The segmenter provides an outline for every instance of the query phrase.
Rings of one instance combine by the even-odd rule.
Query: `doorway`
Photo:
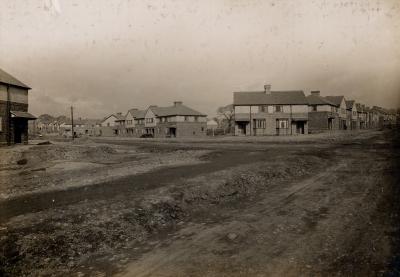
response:
[[[296,133],[299,134],[304,134],[305,132],[305,122],[303,121],[297,121],[296,124]]]
[[[170,137],[176,137],[176,128],[175,127],[171,127],[170,129],[169,127],[168,133]]]
[[[22,119],[13,119],[13,125],[14,133],[13,131],[14,139],[14,143],[22,143],[26,134],[27,125],[27,121]]]

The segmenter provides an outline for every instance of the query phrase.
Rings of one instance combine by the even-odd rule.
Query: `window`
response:
[[[264,105],[260,106],[259,107],[259,111],[262,112],[268,112],[268,106]]]
[[[266,127],[266,120],[264,119],[255,119],[254,122],[254,128],[263,129],[267,128]]]
[[[146,118],[146,123],[153,123],[154,121],[154,119],[152,118]]]
[[[282,106],[277,105],[276,107],[275,105],[275,112],[283,112],[283,110]]]
[[[2,132],[3,131],[2,126],[2,117],[0,117],[0,132]]]
[[[201,127],[201,131],[204,132],[204,127]]]
[[[189,116],[185,116],[184,119],[184,121],[189,121]]]
[[[109,127],[110,126],[110,122],[107,122],[107,126]]]
[[[289,124],[288,125],[288,120],[286,119],[277,119],[277,127],[275,128],[282,129],[287,129]]]
[[[317,106],[315,105],[312,106],[312,111],[317,111]]]
[[[198,122],[198,116],[195,116],[194,119],[195,122]]]

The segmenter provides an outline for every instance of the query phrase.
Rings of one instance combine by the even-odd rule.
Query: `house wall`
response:
[[[278,112],[270,113],[270,109],[264,109],[266,112],[253,113],[253,106],[251,109],[251,122],[250,121],[250,113],[243,113],[243,111],[249,111],[250,109],[246,108],[234,109],[237,111],[241,111],[241,113],[235,114],[235,135],[241,135],[241,131],[238,125],[238,122],[248,122],[246,126],[246,136],[253,135],[259,136],[268,135],[292,135],[296,134],[296,125],[292,126],[292,119],[305,119],[305,125],[304,127],[306,135],[308,132],[308,105],[292,105],[291,109],[289,104],[287,105],[287,108],[283,107],[283,111],[290,111],[288,112]],[[277,119],[287,120],[287,128],[279,128],[277,131]],[[258,128],[256,122],[253,120],[265,120],[265,128]]]
[[[126,128],[131,128],[135,127],[135,122],[134,118],[130,112],[128,112],[126,116],[125,123]]]
[[[115,120],[118,119],[114,116],[111,116],[109,117],[105,120],[102,122],[101,121],[101,126],[103,127],[107,127],[109,123],[109,127],[110,125],[111,127],[116,125],[116,124]]]
[[[7,143],[7,141],[8,137],[11,142],[11,144],[14,140],[14,130],[15,126],[14,125],[15,121],[11,118],[10,114],[8,114],[7,109],[7,101],[0,101],[0,114],[1,120],[0,143],[2,144]],[[28,104],[24,103],[20,103],[10,102],[10,110],[13,111],[20,111],[27,112],[28,110]],[[28,124],[26,121],[26,128],[23,130],[22,135],[22,139],[24,143],[28,143]]]

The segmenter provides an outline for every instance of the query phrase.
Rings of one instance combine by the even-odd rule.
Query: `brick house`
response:
[[[125,121],[126,135],[129,136],[139,137],[142,134],[138,132],[142,130],[143,130],[140,123],[142,123],[143,122],[138,119],[144,119],[145,113],[145,111],[134,108],[135,109],[130,109],[125,116]],[[137,126],[141,126],[138,129]]]
[[[118,113],[116,114],[112,114],[106,117],[97,124],[95,134],[101,136],[116,136],[121,128],[121,125],[122,113]]]
[[[338,105],[321,96],[319,91],[312,91],[310,96],[306,96],[309,104],[309,132],[320,132],[332,130],[339,130],[340,122],[338,111]]]
[[[344,96],[326,96],[325,99],[331,102],[336,105],[337,109],[337,114],[339,125],[339,130],[345,130],[350,129],[350,124],[348,120],[348,118],[346,100]]]
[[[31,88],[4,71],[0,69],[0,144],[7,144],[9,145],[17,143],[28,143],[28,121],[37,119],[32,114],[28,113],[28,92]]]
[[[236,92],[233,93],[233,102],[235,118],[235,135],[252,136],[275,135],[285,135],[308,134],[308,102],[303,91],[271,91],[269,85],[265,85],[264,91]]]
[[[365,107],[366,106],[359,103],[356,103],[357,112],[358,120],[358,129],[366,129],[367,123],[367,115]]]
[[[173,106],[165,107],[151,106],[145,111],[144,118],[137,118],[136,127],[139,134],[149,134],[156,138],[171,137],[183,137],[206,136],[206,122],[207,120],[206,115],[192,109],[186,106],[180,101],[175,101]]]
[[[346,101],[346,102],[348,118],[349,125],[351,130],[355,130],[359,129],[359,121],[357,108],[356,104],[354,100],[350,100]]]

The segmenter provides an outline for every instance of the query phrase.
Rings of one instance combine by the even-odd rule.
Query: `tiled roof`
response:
[[[330,101],[324,97],[319,96],[315,95],[310,95],[308,96],[307,97],[308,103],[311,105],[325,105],[338,106],[338,105]]]
[[[125,120],[125,116],[120,113],[114,114],[115,118],[116,116],[116,121],[121,121]]]
[[[337,106],[341,106],[339,105],[341,104],[344,97],[345,96],[326,96],[325,99],[333,103]]]
[[[163,107],[151,106],[148,108],[151,109],[156,116],[173,116],[177,115],[186,116],[205,116],[207,115],[201,113],[186,106],[182,104],[179,104],[171,106],[167,107]]]
[[[11,75],[1,69],[0,70],[0,83],[3,83],[20,87],[28,89],[32,89],[26,85]]]
[[[282,105],[286,105],[290,104],[295,105],[308,105],[307,97],[306,99],[303,91],[300,90],[296,91],[272,91],[269,93],[263,91],[247,92],[234,92],[234,105],[252,105],[263,104]]]
[[[354,105],[355,101],[353,100],[344,101],[346,102],[346,105],[347,109],[352,109]]]
[[[133,109],[131,109],[127,112],[130,113],[131,113],[132,117],[135,118],[144,118],[145,116],[145,111],[143,110]]]

